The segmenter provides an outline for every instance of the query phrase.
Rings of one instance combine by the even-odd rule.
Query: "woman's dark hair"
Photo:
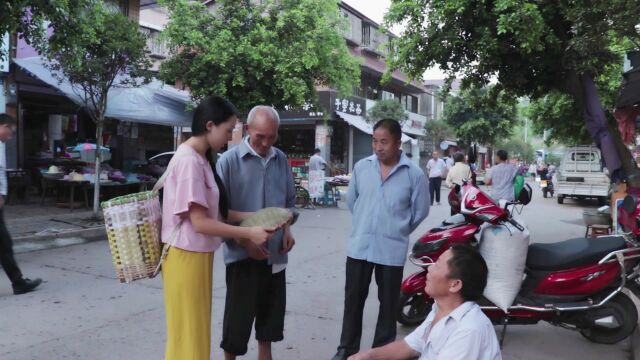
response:
[[[235,106],[225,98],[217,96],[211,96],[204,99],[199,103],[194,112],[191,129],[193,136],[198,136],[206,133],[207,130],[206,125],[210,121],[215,125],[219,125],[226,122],[232,117],[238,117],[238,112]],[[206,153],[207,160],[211,163],[214,176],[219,192],[219,212],[224,218],[228,218],[229,204],[228,195],[222,180],[217,173],[211,150]]]
[[[484,259],[476,249],[466,245],[457,244],[450,247],[453,255],[448,262],[449,273],[448,277],[451,279],[458,279],[462,281],[462,288],[460,293],[464,301],[477,301],[482,295],[487,283],[488,268]]]
[[[373,128],[373,132],[380,128],[388,129],[387,130],[397,141],[401,141],[402,133],[401,127],[398,121],[391,119],[382,119],[375,124]]]
[[[206,124],[210,121],[216,125],[220,125],[230,119],[231,117],[238,116],[238,112],[235,106],[225,98],[217,96],[211,96],[205,98],[199,103],[194,112],[191,129],[193,136],[198,136],[203,134],[207,131]]]

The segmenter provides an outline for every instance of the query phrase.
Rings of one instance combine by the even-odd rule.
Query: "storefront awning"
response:
[[[439,146],[440,146],[440,149],[445,150],[450,146],[457,146],[457,141],[445,140],[441,142]]]
[[[362,116],[348,114],[339,111],[335,111],[337,115],[350,125],[367,134],[372,135],[373,133],[373,126],[365,120]],[[402,133],[402,142],[404,143],[408,141],[417,141]]]
[[[411,127],[403,126],[402,131],[407,134],[418,136],[425,136],[425,133],[424,129],[413,128]]]
[[[106,117],[131,122],[170,126],[190,126],[192,121],[192,113],[187,111],[187,106],[191,101],[188,93],[164,84],[157,79],[153,79],[150,83],[136,88],[123,86],[119,87],[115,86],[109,91],[107,104]],[[79,94],[67,80],[59,81],[45,65],[45,60],[41,57],[30,57],[19,59],[13,59],[13,62],[30,75],[42,81],[58,91],[78,105],[85,106]]]

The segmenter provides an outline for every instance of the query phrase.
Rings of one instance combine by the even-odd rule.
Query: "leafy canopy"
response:
[[[367,111],[367,120],[374,122],[385,119],[390,119],[397,120],[401,125],[409,118],[403,107],[398,100],[392,99],[385,99],[377,102],[371,109]]]
[[[84,7],[88,1],[86,0],[12,0],[0,2],[0,35],[7,33],[17,33],[29,43],[31,43],[34,37],[41,37],[45,30],[45,21],[49,21],[55,29],[67,24],[67,20],[72,19],[76,16],[78,11]],[[0,50],[0,59],[7,55]]]
[[[385,21],[385,26],[406,25],[403,35],[395,44],[396,53],[389,58],[390,70],[402,69],[414,77],[420,77],[427,69],[437,64],[450,78],[463,77],[463,87],[485,85],[492,79],[497,79],[497,86],[517,96],[529,96],[533,102],[531,116],[538,130],[550,128],[555,139],[567,142],[580,142],[586,139],[585,123],[582,117],[584,102],[580,76],[584,75],[598,80],[597,89],[604,97],[603,105],[610,108],[606,93],[608,87],[619,85],[620,73],[615,74],[615,79],[606,75],[613,65],[620,64],[624,51],[640,47],[640,36],[636,30],[637,16],[640,12],[640,0],[581,1],[565,0],[393,0]],[[631,164],[630,153],[617,144],[616,148],[623,164]]]
[[[437,120],[428,120],[425,124],[425,131],[428,138],[433,139],[436,144],[440,143],[444,140],[454,138],[455,133],[452,127],[446,122],[442,120]]]
[[[560,143],[567,145],[586,144],[593,141],[584,124],[583,114],[578,105],[570,95],[553,89],[545,96],[532,101],[527,111],[527,116],[532,119],[533,126],[536,133],[541,134],[547,129],[549,135],[546,140],[547,144]],[[606,109],[613,109],[615,105],[615,98],[621,83],[622,63],[622,57],[620,61],[606,66],[602,74],[595,79],[602,105]]]
[[[269,104],[281,109],[288,105],[295,107],[316,99],[316,86],[333,87],[344,93],[350,93],[353,84],[358,83],[360,72],[358,61],[350,55],[340,31],[344,25],[339,15],[337,0],[306,0],[264,1],[259,6],[250,1],[226,0],[217,1],[213,11],[208,11],[203,3],[184,0],[162,0],[162,4],[170,9],[170,21],[164,32],[175,54],[161,65],[161,77],[167,81],[179,80],[186,83],[195,99],[214,94],[227,97],[242,111],[247,111],[256,104]]]
[[[517,121],[516,99],[505,92],[494,88],[474,88],[462,90],[459,96],[449,96],[443,114],[443,120],[451,126],[458,138],[468,145],[474,142],[482,144],[494,144],[497,140],[508,137]]]
[[[82,9],[63,26],[56,27],[50,38],[43,34],[34,38],[37,48],[49,61],[48,65],[57,78],[68,80],[82,99],[88,113],[94,121],[102,121],[106,110],[107,94],[112,87],[138,85],[149,80],[149,72],[150,62],[147,56],[146,39],[138,30],[138,24],[130,20],[122,14],[107,9],[100,0],[87,1]]]
[[[462,76],[466,83],[474,82],[478,85],[485,85],[494,75],[498,81],[498,85],[518,96],[530,96],[535,99],[542,97],[554,90],[573,95],[575,99],[580,97],[577,76],[583,72],[598,76],[611,64],[620,62],[620,54],[610,44],[620,44],[626,41],[637,46],[640,37],[636,31],[637,17],[629,15],[640,13],[640,2],[635,0],[584,1],[562,0],[481,0],[393,0],[386,18],[387,26],[404,23],[406,27],[404,34],[396,43],[397,52],[390,60],[392,69],[402,68],[414,77],[419,77],[428,68],[437,65],[450,76]]]

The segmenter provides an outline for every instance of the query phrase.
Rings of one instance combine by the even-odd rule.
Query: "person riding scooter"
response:
[[[553,175],[553,172],[555,172],[555,168],[553,169],[544,165],[542,169],[538,170],[538,174],[540,175],[540,186],[542,190],[544,199],[549,194],[552,198],[554,193],[554,188],[552,179]]]

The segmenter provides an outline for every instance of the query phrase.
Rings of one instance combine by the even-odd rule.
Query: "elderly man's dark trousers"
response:
[[[358,353],[360,346],[362,331],[362,321],[365,302],[367,297],[372,275],[375,270],[375,280],[378,287],[379,310],[376,328],[372,347],[381,347],[396,340],[396,311],[403,272],[403,266],[387,266],[347,257],[346,268],[345,296],[343,322],[340,343],[338,351],[342,350],[348,354]]]
[[[442,178],[440,177],[430,177],[429,180],[429,188],[431,203],[432,206],[434,202],[434,200],[438,203],[440,203],[440,199],[441,189]]]
[[[13,244],[11,236],[8,231],[4,219],[3,208],[0,208],[0,264],[13,284],[14,284],[22,279],[22,274],[16,263],[13,250]]]

